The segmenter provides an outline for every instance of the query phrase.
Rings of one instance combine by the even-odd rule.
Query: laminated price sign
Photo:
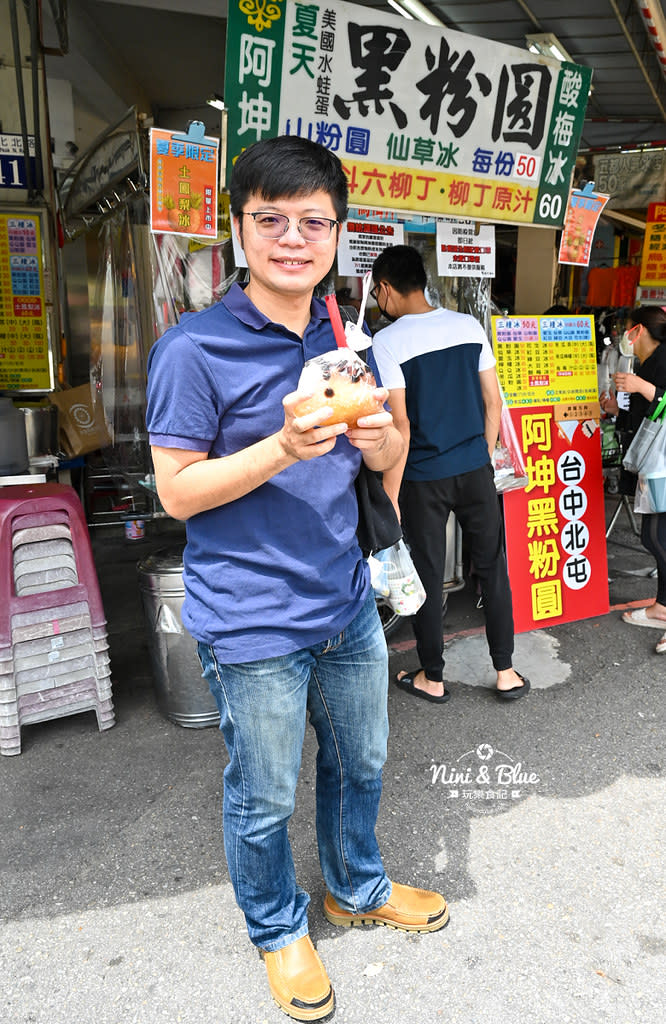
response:
[[[493,226],[481,225],[477,233],[474,221],[442,220],[437,223],[436,231],[437,239],[437,266],[438,274],[443,277],[472,277],[493,278],[495,274],[495,234]]]
[[[609,606],[604,499],[594,334],[592,317],[540,317],[492,318],[497,368],[522,451],[528,482],[524,490],[504,494],[507,559],[513,594],[515,627],[518,632],[606,613]]]
[[[52,386],[52,374],[49,353],[48,321],[44,290],[41,216],[17,211],[12,214],[0,214],[0,390],[17,391],[49,390]]]
[[[384,248],[404,243],[404,224],[384,221],[371,217],[356,220],[350,210],[350,216],[342,228],[337,256],[338,273],[345,276],[362,276],[372,268],[374,261]]]

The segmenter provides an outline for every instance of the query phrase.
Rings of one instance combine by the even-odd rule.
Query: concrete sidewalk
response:
[[[315,744],[308,731],[292,832],[299,881],[311,893],[310,929],[336,989],[338,1024],[567,1024],[641,1024],[662,1019],[666,996],[666,925],[664,921],[664,661],[652,652],[659,633],[622,624],[619,607],[654,598],[653,563],[621,515],[608,543],[611,614],[517,636],[515,665],[532,680],[533,693],[513,705],[496,701],[479,609],[469,588],[450,596],[445,626],[450,703],[432,706],[390,687],[391,736],[378,833],[389,875],[400,881],[441,889],[451,902],[451,924],[440,933],[412,936],[382,928],[342,930],[327,924],[320,909],[324,893],[313,832]],[[220,810],[225,749],[216,728],[193,730],[170,724],[156,708],[135,568],[138,558],[172,541],[175,524],[152,524],[144,544],[128,544],[108,530],[93,539],[108,624],[117,724],[100,734],[92,712],[23,728],[21,756],[0,758],[2,883],[0,941],[5,996],[0,1005],[0,1021],[15,1024],[279,1024],[287,1019],[270,1000],[263,966],[249,941],[228,880],[221,839]],[[391,675],[415,664],[409,622],[391,640]]]

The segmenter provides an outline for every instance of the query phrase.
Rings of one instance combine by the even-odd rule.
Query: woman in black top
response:
[[[617,372],[613,378],[616,390],[631,394],[629,410],[623,417],[622,427],[632,436],[644,417],[652,412],[656,404],[666,391],[666,313],[662,307],[649,306],[634,309],[629,316],[628,340],[632,343],[639,365],[635,373]],[[623,620],[631,624],[666,630],[666,513],[642,514],[641,540],[645,548],[655,557],[657,568],[657,594],[655,602],[647,607],[624,613]],[[616,398],[607,398],[603,403],[604,411],[617,414]],[[666,631],[656,646],[657,653],[666,653]]]

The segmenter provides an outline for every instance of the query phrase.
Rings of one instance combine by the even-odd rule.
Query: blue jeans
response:
[[[309,897],[297,884],[287,828],[292,813],[308,712],[318,740],[316,796],[316,827],[320,864],[326,886],[342,908],[355,912],[367,912],[385,903],[391,892],[375,836],[388,736],[388,655],[372,591],[365,605],[342,633],[289,655],[242,664],[220,665],[211,647],[199,643],[199,654],[206,678],[220,710],[222,731],[230,759],[224,773],[223,827],[226,858],[237,901],[245,916],[251,941],[267,951],[278,950],[306,934]]]

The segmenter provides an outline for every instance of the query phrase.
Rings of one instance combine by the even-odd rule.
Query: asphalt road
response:
[[[479,612],[470,587],[450,596],[445,626],[448,679],[453,699],[444,706],[429,705],[390,687],[391,736],[378,831],[387,869],[395,880],[443,890],[451,904],[451,924],[438,934],[410,936],[383,928],[339,930],[325,922],[314,832],[314,741],[308,732],[291,834],[300,883],[311,893],[310,929],[336,989],[338,1024],[606,1024],[641,1024],[662,1019],[666,993],[666,926],[664,916],[664,660],[652,652],[658,633],[621,624],[620,605],[645,602],[656,593],[651,562],[621,517],[608,542],[611,614],[517,636],[515,664],[532,681],[532,693],[513,705],[497,702]],[[95,535],[95,554],[108,623],[116,726],[100,734],[92,712],[22,728],[22,754],[0,758],[2,883],[0,901],[1,1021],[11,1024],[275,1024],[286,1019],[270,1000],[262,963],[249,941],[229,883],[221,840],[221,778],[227,755],[216,728],[191,729],[172,724],[157,710],[136,574],[136,560],[174,540],[167,527],[151,524],[144,544],[124,542],[112,529]],[[407,621],[391,641],[391,674],[415,664],[410,626]]]

